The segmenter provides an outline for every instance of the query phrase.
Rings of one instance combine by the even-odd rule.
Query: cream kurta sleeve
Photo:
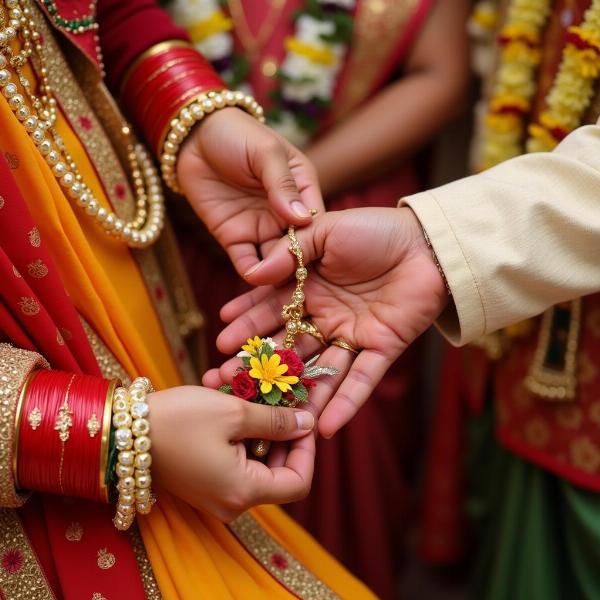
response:
[[[461,345],[504,326],[538,314],[556,303],[600,291],[600,125],[581,127],[570,135],[551,153],[529,154],[510,160],[483,173],[405,199],[400,203],[411,207],[427,232],[452,290],[454,300],[438,321],[438,326],[453,344]]]

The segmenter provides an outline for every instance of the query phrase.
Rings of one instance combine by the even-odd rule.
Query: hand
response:
[[[340,386],[329,394],[331,398],[319,421],[319,431],[326,437],[330,437],[353,416],[370,395],[385,372],[411,342],[427,328],[441,312],[447,301],[445,286],[425,241],[419,222],[411,209],[365,208],[325,214],[316,218],[311,226],[296,232],[307,264],[318,259],[305,284],[306,310],[327,339],[343,338],[361,352],[350,366],[353,356],[349,351],[335,347],[328,348],[323,363],[340,365],[341,360],[346,362],[345,375],[329,378]],[[217,343],[221,351],[232,354],[247,337],[268,334],[282,325],[281,305],[290,301],[291,284],[278,289],[269,286],[287,280],[296,267],[286,238],[246,277],[251,284],[266,286],[243,295],[223,307],[221,317],[230,324],[219,336]],[[207,385],[215,385],[219,380],[227,378],[231,364],[225,364],[219,372],[208,372],[204,380]],[[301,348],[303,353],[314,353],[316,341],[305,335]],[[322,410],[326,402],[321,399],[317,410]]]
[[[314,168],[305,156],[276,133],[240,109],[225,108],[210,115],[194,129],[181,149],[177,165],[177,174],[180,187],[199,217],[228,254],[238,272],[243,275],[259,261],[259,253],[266,257],[270,248],[281,236],[288,224],[305,225],[312,221],[308,209],[315,208],[322,212],[324,207]]]
[[[310,489],[314,458],[314,435],[309,435],[314,426],[314,419],[310,412],[255,404],[202,387],[184,386],[153,393],[148,396],[153,446],[153,477],[157,484],[197,508],[208,512],[222,520],[229,521],[252,506],[267,503],[285,503],[304,498]],[[249,438],[276,440],[294,440],[285,461],[272,469],[260,462],[248,458],[243,440]]]

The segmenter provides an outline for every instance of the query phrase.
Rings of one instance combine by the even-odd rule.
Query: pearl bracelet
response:
[[[113,424],[115,428],[115,444],[119,451],[115,470],[118,480],[117,489],[119,493],[116,514],[113,520],[115,527],[120,530],[127,530],[133,522],[136,512],[143,514],[149,513],[153,504],[150,469],[151,463],[149,429],[149,423],[147,419],[149,408],[146,402],[146,394],[152,391],[151,383],[146,377],[140,377],[135,379],[129,388],[120,387],[115,392],[113,400]]]
[[[177,182],[176,171],[176,164],[180,147],[183,142],[189,134],[194,125],[216,110],[228,107],[238,107],[244,109],[262,123],[265,123],[264,109],[250,96],[238,91],[224,90],[220,92],[209,92],[196,98],[181,109],[176,117],[170,123],[170,127],[164,141],[161,159],[161,170],[165,184],[172,190],[179,193],[180,189]]]

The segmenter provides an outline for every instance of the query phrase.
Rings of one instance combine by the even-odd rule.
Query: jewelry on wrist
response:
[[[450,287],[442,267],[438,259],[429,237],[425,229],[422,227],[422,232],[426,243],[431,253],[432,258],[437,269],[444,283],[448,296],[452,296],[452,291]]]
[[[261,106],[250,96],[238,91],[238,92],[225,90],[218,92],[210,92],[202,94],[186,105],[179,111],[176,117],[170,122],[167,134],[163,136],[164,142],[161,157],[161,169],[164,181],[175,193],[180,191],[177,181],[176,172],[176,165],[180,146],[189,134],[193,126],[215,111],[228,107],[236,107],[244,109],[262,123],[265,122],[264,112]]]
[[[147,419],[149,408],[145,396],[153,390],[150,381],[144,377],[137,377],[128,389],[121,387],[116,389],[113,399],[113,417],[112,422],[115,429],[115,442],[118,454],[115,470],[118,479],[117,488],[119,494],[115,516],[113,520],[115,527],[120,530],[127,530],[132,524],[137,512],[144,514],[149,513],[154,502],[151,490],[151,455],[150,427]]]
[[[104,434],[100,435],[107,396],[114,382],[98,377],[40,369],[33,374],[25,391],[16,421],[18,435],[14,466],[15,477],[20,487],[38,491],[107,502],[108,496],[104,478],[99,475],[106,463],[106,447],[103,443]]]

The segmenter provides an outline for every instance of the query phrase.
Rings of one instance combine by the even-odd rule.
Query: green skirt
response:
[[[600,600],[600,495],[575,486],[501,448],[494,438],[492,410],[469,424],[467,468],[468,494],[467,513],[473,525],[477,541],[476,565],[474,574],[475,596],[476,600]]]

